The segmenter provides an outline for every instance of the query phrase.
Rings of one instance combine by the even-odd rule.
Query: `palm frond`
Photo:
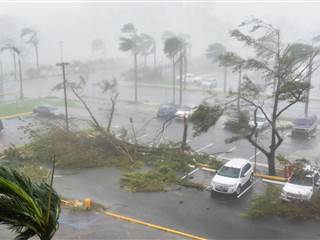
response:
[[[16,239],[27,239],[37,234],[42,239],[50,239],[56,231],[58,227],[58,220],[60,212],[60,198],[54,190],[52,192],[52,199],[50,207],[49,221],[46,223],[46,218],[48,198],[49,193],[51,188],[47,183],[41,182],[40,183],[34,182],[12,169],[5,167],[0,167],[0,224],[4,224],[9,226],[9,228],[17,233]]]

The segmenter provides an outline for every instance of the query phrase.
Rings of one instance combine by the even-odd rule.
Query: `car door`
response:
[[[250,174],[251,164],[247,163],[242,169],[241,174],[241,184],[243,185],[249,181],[250,180],[251,172]]]

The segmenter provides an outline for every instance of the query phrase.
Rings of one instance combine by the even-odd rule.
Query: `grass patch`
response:
[[[15,102],[6,103],[0,104],[0,117],[2,117],[19,113],[30,112],[34,109],[33,108],[37,106],[46,104],[58,107],[63,107],[64,105],[64,100],[60,98],[40,98],[38,99],[30,99],[18,100]],[[73,107],[79,107],[79,104],[74,100],[68,100],[68,106]]]
[[[284,217],[294,219],[318,219],[320,216],[320,194],[318,193],[314,196],[310,202],[297,202],[299,201],[291,202],[284,202],[280,200],[281,187],[276,186],[272,185],[268,185],[267,189],[263,195],[259,196],[252,200],[251,205],[248,211],[244,215],[245,217],[253,219],[270,217],[275,216]]]

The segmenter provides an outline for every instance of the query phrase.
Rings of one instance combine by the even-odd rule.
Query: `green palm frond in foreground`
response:
[[[36,235],[42,240],[50,240],[53,236],[58,228],[58,220],[60,213],[60,199],[57,193],[46,182],[33,182],[28,178],[24,176],[15,170],[7,167],[0,167],[0,224],[8,225],[9,229],[17,233],[16,240],[25,240]],[[48,213],[48,206],[50,206],[50,210]]]

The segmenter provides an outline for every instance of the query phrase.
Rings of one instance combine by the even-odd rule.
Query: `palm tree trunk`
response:
[[[186,49],[185,47],[184,56],[184,89],[186,89],[187,81],[186,83],[187,79],[188,64],[187,53]]]
[[[12,52],[13,56],[14,70],[14,79],[17,80],[17,67],[16,58],[16,54],[14,51]]]
[[[176,91],[175,87],[176,89],[175,82],[176,78],[175,74],[176,76],[175,71],[175,61],[173,56],[172,60],[173,74],[173,104],[175,104],[175,100],[176,96],[175,95]]]
[[[154,45],[153,59],[154,64],[153,62],[154,68],[155,69],[156,69],[157,61],[157,60],[156,56],[157,58],[156,53],[156,45]]]
[[[225,94],[227,91],[227,67],[224,67],[224,81],[223,90]]]
[[[139,89],[137,89],[138,73],[137,58],[137,53],[134,53],[134,100],[136,104],[138,101],[137,90]]]
[[[23,86],[22,73],[22,69],[20,55],[18,55],[18,59],[19,73],[20,89],[20,99],[23,99]]]
[[[36,63],[37,75],[40,76],[39,60],[38,46],[36,43],[34,46],[35,50],[36,60]]]
[[[179,72],[180,76],[179,81],[179,104],[180,106],[182,105],[182,101],[183,85],[183,53],[184,52],[180,51],[179,67]]]

